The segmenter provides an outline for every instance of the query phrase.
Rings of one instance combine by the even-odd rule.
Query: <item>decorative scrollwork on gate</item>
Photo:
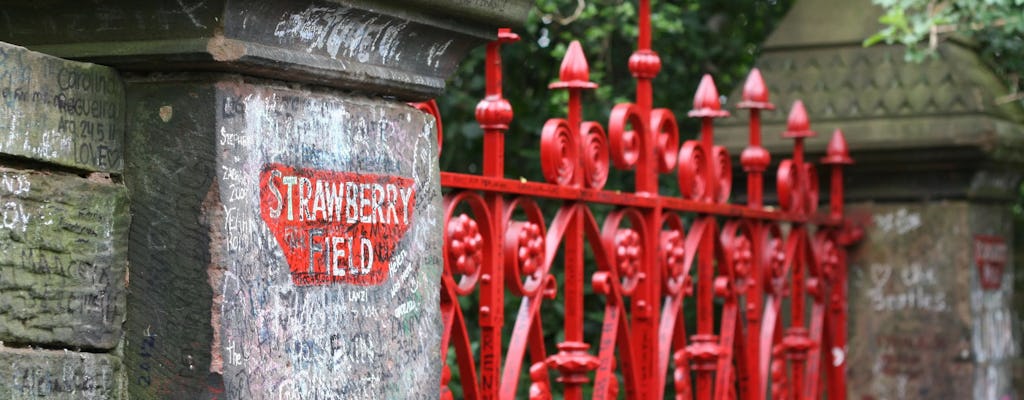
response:
[[[595,88],[581,44],[571,42],[551,89],[568,91],[567,114],[549,119],[540,129],[540,159],[544,182],[505,178],[504,135],[514,115],[510,103],[502,96],[500,47],[519,38],[506,29],[487,48],[487,93],[476,109],[476,118],[484,133],[484,172],[479,175],[442,172],[441,181],[446,190],[442,288],[443,360],[455,360],[442,368],[442,398],[511,398],[550,399],[559,391],[565,399],[578,399],[588,392],[593,398],[760,399],[842,399],[845,395],[844,366],[846,310],[846,261],[844,247],[857,237],[842,215],[842,167],[851,163],[842,134],[837,129],[822,161],[830,172],[829,214],[818,214],[819,190],[816,166],[805,160],[805,139],[814,135],[803,103],[793,104],[783,137],[794,139],[792,155],[775,166],[778,209],[763,206],[764,174],[771,166],[771,155],[761,144],[760,113],[775,109],[760,71],[750,71],[738,108],[750,113],[749,142],[738,158],[746,179],[746,204],[732,204],[733,161],[729,151],[714,142],[714,120],[727,117],[711,75],[703,76],[688,116],[701,122],[697,139],[681,141],[679,123],[670,109],[652,107],[652,81],[661,69],[661,57],[650,48],[649,0],[639,0],[639,40],[627,64],[637,81],[636,101],[613,106],[607,124],[582,120],[581,92]],[[636,187],[607,189],[611,170],[632,171]],[[680,196],[662,195],[658,175],[675,174]],[[542,314],[558,309],[563,317],[559,326],[545,325]],[[557,211],[542,209],[540,199],[561,204]],[[436,117],[441,127],[436,105],[416,105]],[[596,212],[593,204],[612,206]]]

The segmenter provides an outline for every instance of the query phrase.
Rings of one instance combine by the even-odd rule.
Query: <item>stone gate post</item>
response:
[[[124,80],[123,176],[133,214],[128,235],[127,314],[120,348],[130,398],[366,398],[436,398],[439,390],[441,321],[438,310],[442,226],[435,121],[405,103],[435,97],[468,50],[496,36],[496,27],[519,24],[529,7],[526,1],[360,1],[141,1],[82,2],[25,2],[4,7],[0,39],[53,55],[114,66]]]
[[[119,177],[123,174],[124,87],[115,70],[101,66],[59,59],[0,42],[0,399],[46,398],[119,398],[125,379],[120,351],[125,317],[125,283],[129,221],[127,189]]]
[[[833,129],[842,128],[857,164],[846,170],[847,213],[865,229],[864,239],[849,254],[849,349],[830,349],[828,362],[848,363],[848,394],[855,400],[966,398],[999,400],[1019,396],[1012,384],[1012,366],[1020,354],[1020,337],[1013,325],[1012,290],[1014,279],[1012,208],[1024,170],[1024,115],[1018,102],[1000,103],[997,99],[1008,91],[972,49],[953,41],[940,45],[937,57],[920,64],[904,62],[902,47],[888,46],[861,47],[862,40],[881,28],[876,21],[882,12],[868,1],[799,0],[768,40],[757,64],[769,85],[773,103],[782,107],[767,118],[765,136],[782,131],[791,101],[802,97],[818,136],[808,142],[809,150],[822,153]],[[746,145],[742,127],[724,135],[735,155]],[[776,136],[764,144],[773,155],[790,153],[791,144]],[[738,89],[728,100],[733,104],[742,98]],[[819,171],[825,189],[828,175]]]

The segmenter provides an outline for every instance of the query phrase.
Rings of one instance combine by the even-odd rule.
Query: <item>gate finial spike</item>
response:
[[[759,69],[753,68],[749,74],[745,82],[742,95],[742,100],[736,107],[746,109],[760,109],[773,110],[774,106],[769,99],[770,95]]]
[[[721,105],[718,92],[711,75],[705,73],[698,87],[693,101],[694,109],[689,112],[687,116],[698,118],[714,118],[725,117],[730,114],[726,111],[721,109]]]
[[[589,81],[589,67],[585,55],[579,42],[574,40],[570,44],[563,59],[560,69],[559,81],[548,85],[552,89],[572,88],[581,89],[589,89],[596,88],[597,84]]]
[[[809,121],[806,110],[801,100],[796,100],[793,105],[787,120],[787,130],[781,135],[786,138],[802,138],[811,137],[816,135],[815,131],[810,130]]]
[[[853,159],[850,157],[847,144],[843,132],[837,128],[833,133],[832,137],[828,144],[826,152],[826,156],[821,159],[822,164],[835,165],[848,165],[853,164]]]

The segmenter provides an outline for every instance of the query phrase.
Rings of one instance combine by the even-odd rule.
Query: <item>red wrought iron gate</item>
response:
[[[763,206],[763,176],[771,157],[761,145],[759,112],[774,107],[758,70],[751,71],[738,106],[750,113],[749,144],[739,157],[748,182],[746,205],[729,203],[732,175],[730,154],[714,142],[713,119],[726,117],[711,76],[703,76],[688,116],[701,120],[700,138],[680,144],[676,118],[670,110],[652,106],[652,80],[662,67],[658,54],[651,49],[649,0],[639,1],[639,43],[628,64],[637,84],[635,103],[616,104],[607,125],[581,119],[580,92],[594,88],[582,48],[575,41],[569,47],[553,89],[569,91],[567,117],[550,119],[543,126],[540,147],[544,183],[505,178],[504,135],[514,111],[502,95],[500,46],[518,39],[506,29],[487,48],[487,93],[476,109],[476,118],[484,132],[483,172],[479,175],[442,172],[446,226],[441,303],[444,326],[442,360],[454,351],[455,365],[444,366],[440,397],[452,399],[451,387],[458,386],[464,399],[550,398],[559,391],[567,399],[582,399],[586,388],[593,398],[676,399],[845,399],[846,263],[843,247],[852,236],[843,218],[842,166],[851,162],[842,133],[835,131],[822,162],[831,172],[829,213],[818,213],[818,179],[814,165],[804,160],[803,140],[813,135],[802,103],[794,103],[784,136],[794,140],[793,156],[777,164],[777,208]],[[585,341],[584,300],[587,287],[604,302],[598,341]],[[635,189],[604,188],[610,168],[635,171]],[[542,326],[541,306],[560,301],[564,307],[564,326]],[[659,195],[658,175],[676,173],[681,198]],[[685,326],[683,303],[696,302],[696,327]],[[561,202],[550,220],[538,205],[539,198]],[[562,329],[556,349],[546,348],[544,330]],[[615,208],[599,222],[591,205],[611,205]],[[518,310],[506,310],[506,297],[519,298]],[[441,120],[433,103],[416,105]],[[470,329],[465,316],[473,312],[480,329]],[[585,246],[592,252],[592,263],[585,263]],[[457,368],[459,380],[452,380],[452,368]]]

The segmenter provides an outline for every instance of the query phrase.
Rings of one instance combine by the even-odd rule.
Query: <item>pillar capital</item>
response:
[[[785,159],[793,146],[779,134],[787,130],[786,119],[793,100],[802,99],[811,120],[822,132],[841,128],[858,163],[847,171],[846,194],[849,200],[895,201],[929,199],[970,199],[1008,201],[1015,199],[1024,160],[1024,111],[1018,102],[1002,103],[997,100],[1010,91],[993,70],[983,62],[975,50],[951,40],[940,45],[935,56],[920,63],[906,62],[902,46],[878,45],[864,48],[861,41],[882,28],[876,21],[883,11],[868,2],[847,2],[835,0],[816,0],[797,2],[765,44],[763,53],[756,63],[779,110],[762,113],[764,145],[777,160]],[[747,143],[747,113],[735,113],[737,117],[723,122],[719,137],[732,154],[737,154]],[[825,155],[829,136],[807,138],[806,149],[811,156]],[[742,88],[735,88],[728,98],[727,109],[742,100]]]
[[[509,1],[419,0],[395,1],[339,0],[317,2],[274,0],[149,1],[105,0],[92,2],[65,2],[66,8],[52,2],[23,2],[5,7],[5,23],[0,24],[0,39],[59,57],[85,60],[115,67],[122,70],[203,71],[227,71],[275,79],[331,86],[409,100],[432,98],[443,92],[446,80],[470,49],[495,38],[498,27],[519,25],[528,11],[530,3],[522,0]]]

